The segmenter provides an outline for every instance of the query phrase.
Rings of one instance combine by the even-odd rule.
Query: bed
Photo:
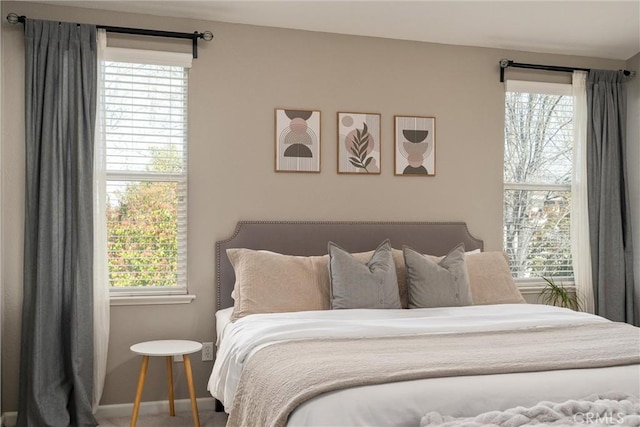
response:
[[[616,324],[596,316],[555,307],[527,304],[505,297],[500,278],[485,280],[484,287],[493,284],[499,289],[484,301],[472,283],[474,305],[419,308],[319,310],[252,312],[232,321],[236,272],[228,256],[238,248],[295,256],[297,261],[324,257],[330,241],[351,254],[363,254],[364,263],[386,238],[394,248],[409,247],[419,253],[442,257],[462,242],[467,260],[488,256],[472,254],[483,249],[483,242],[470,234],[465,223],[345,222],[240,222],[231,238],[216,243],[217,296],[216,321],[218,351],[207,389],[230,412],[229,425],[354,425],[419,425],[425,414],[441,414],[451,417],[471,417],[490,411],[503,411],[516,406],[531,406],[545,400],[558,402],[611,392],[638,396],[640,392],[640,334],[637,328]]]

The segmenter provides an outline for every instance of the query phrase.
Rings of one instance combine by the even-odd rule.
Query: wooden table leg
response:
[[[169,406],[170,416],[175,416],[174,398],[173,375],[172,369],[173,357],[171,356],[166,356],[166,365],[168,385],[169,395]]]
[[[142,394],[144,386],[148,364],[149,356],[145,355],[142,360],[142,363],[140,371],[134,405],[133,412],[130,425],[132,427],[136,426]]]
[[[191,402],[192,413],[195,427],[200,427],[199,417],[193,381],[192,374],[191,366],[190,362],[189,355],[183,355],[184,361],[185,369]]]

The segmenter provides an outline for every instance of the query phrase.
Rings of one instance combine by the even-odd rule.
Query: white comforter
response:
[[[335,310],[251,315],[229,324],[223,330],[215,363],[207,388],[215,398],[223,402],[227,411],[231,408],[242,369],[249,356],[261,347],[285,340],[291,340],[321,337],[365,337],[403,335],[428,332],[491,331],[541,326],[594,323],[608,321],[600,317],[544,305],[524,304],[505,304],[497,305],[405,310]]]

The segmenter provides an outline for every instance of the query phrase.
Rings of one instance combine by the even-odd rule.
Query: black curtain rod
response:
[[[506,68],[516,68],[533,69],[549,71],[563,72],[584,71],[588,72],[592,70],[588,68],[556,66],[546,65],[533,64],[517,63],[511,60],[505,59],[501,59],[499,65],[500,63],[500,82],[504,82],[504,73]],[[625,76],[629,76],[634,77],[636,73],[635,71],[621,70]]]
[[[184,39],[188,39],[192,40],[192,48],[193,58],[197,58],[197,40],[202,39],[206,41],[209,41],[213,39],[213,35],[210,31],[189,33],[178,32],[146,29],[123,27],[100,25],[95,25],[99,29],[103,29],[108,32],[124,34],[140,35],[145,36],[160,37]],[[14,13],[9,13],[7,16],[7,21],[12,24],[16,24],[20,23],[24,24],[27,18],[24,16],[20,16]]]

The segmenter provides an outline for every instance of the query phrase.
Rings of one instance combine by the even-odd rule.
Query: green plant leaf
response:
[[[581,300],[577,293],[573,295],[561,284],[559,285],[554,282],[552,278],[543,277],[546,283],[545,287],[539,295],[538,300],[542,299],[542,303],[563,307],[572,309],[576,311],[580,311],[582,307]]]

